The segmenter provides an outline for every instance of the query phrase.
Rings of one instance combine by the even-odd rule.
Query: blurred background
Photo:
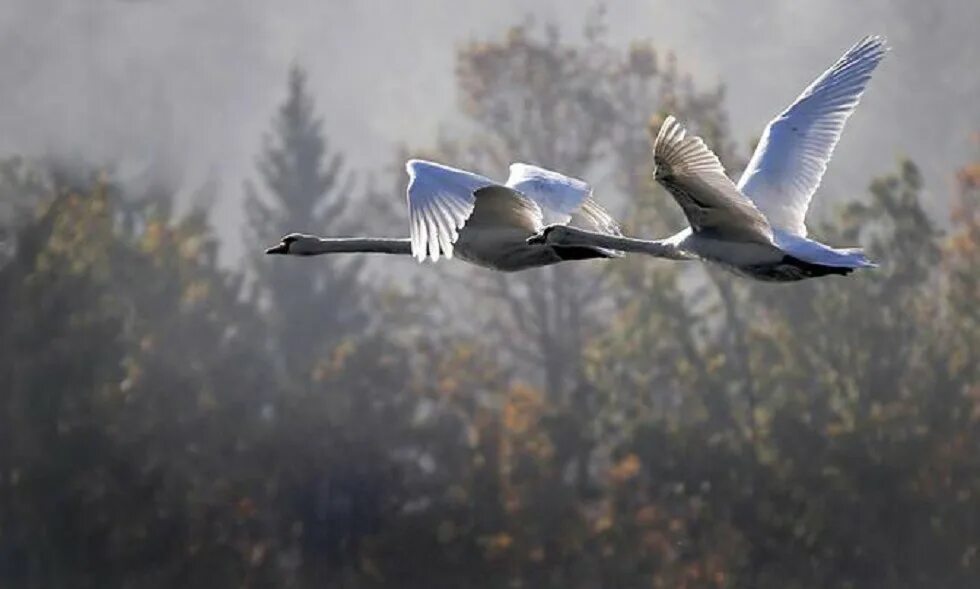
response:
[[[676,588],[974,587],[980,585],[980,146],[979,3],[900,0],[775,2],[383,1],[0,0],[0,428],[0,587]],[[864,245],[881,264],[880,270],[787,285],[752,283],[705,266],[641,258],[582,262],[504,276],[457,262],[419,265],[410,259],[351,256],[272,260],[260,253],[285,233],[406,235],[404,159],[422,156],[504,179],[510,161],[528,161],[587,179],[630,234],[660,236],[684,227],[680,210],[652,180],[651,134],[672,113],[705,137],[737,177],[765,124],[862,35],[885,34],[892,48],[845,132],[808,219],[812,234],[835,245]]]

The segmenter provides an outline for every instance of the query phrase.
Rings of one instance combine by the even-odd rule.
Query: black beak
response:
[[[542,245],[546,244],[546,237],[544,233],[538,233],[526,239],[526,243],[530,245]]]
[[[285,242],[281,242],[275,246],[266,249],[265,252],[267,254],[284,254],[288,253],[288,246]]]

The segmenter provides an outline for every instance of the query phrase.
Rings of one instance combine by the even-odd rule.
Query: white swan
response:
[[[304,256],[353,252],[410,254],[418,260],[458,257],[473,264],[501,271],[514,271],[572,260],[618,257],[620,253],[592,245],[528,244],[527,238],[541,231],[545,222],[567,223],[573,220],[596,230],[597,234],[618,233],[618,225],[591,197],[592,189],[583,181],[531,165],[519,163],[511,165],[509,177],[505,185],[472,173],[431,162],[414,159],[405,164],[410,178],[407,195],[410,223],[410,237],[406,239],[376,238],[323,238],[297,233],[284,236],[278,245],[267,249],[266,253]]]
[[[750,278],[773,281],[793,281],[832,274],[845,275],[858,268],[876,267],[859,249],[836,249],[808,238],[804,221],[808,205],[821,180],[847,119],[856,107],[872,73],[887,51],[883,38],[872,35],[855,44],[834,65],[808,86],[792,105],[769,123],[737,187],[728,176],[717,157],[698,136],[688,136],[684,128],[672,117],[667,117],[654,142],[655,179],[668,190],[683,210],[690,226],[665,240],[643,240],[595,234],[565,227],[547,227],[530,242],[568,245],[591,245],[678,259],[695,258],[717,263]]]

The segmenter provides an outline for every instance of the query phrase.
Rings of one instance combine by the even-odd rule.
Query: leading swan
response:
[[[414,159],[405,163],[409,179],[407,194],[410,222],[410,237],[406,239],[376,238],[324,238],[298,233],[285,235],[277,245],[267,249],[265,253],[304,256],[325,254],[363,252],[413,255],[418,261],[457,257],[476,265],[502,271],[515,271],[572,260],[619,257],[619,252],[593,245],[529,244],[527,238],[541,231],[546,221],[561,223],[575,222],[587,226],[599,234],[619,234],[618,224],[592,199],[590,186],[583,181],[532,165],[520,163],[511,164],[509,179],[503,185],[476,174],[429,161]]]
[[[769,123],[737,187],[727,175],[718,158],[699,137],[689,135],[673,116],[666,118],[654,142],[655,179],[664,186],[682,208],[690,227],[664,240],[644,240],[598,234],[560,226],[549,226],[528,241],[539,244],[594,246],[644,252],[656,256],[677,259],[694,258],[714,262],[743,275],[760,280],[786,282],[828,275],[846,275],[858,268],[876,267],[860,249],[837,249],[807,238],[805,215],[849,116],[855,109],[873,71],[887,52],[883,37],[869,36],[854,45],[831,67],[806,88],[794,103]]]

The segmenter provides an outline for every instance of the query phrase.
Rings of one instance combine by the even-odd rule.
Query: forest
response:
[[[0,167],[0,587],[35,588],[636,588],[951,588],[980,586],[980,183],[980,142],[928,190],[916,162],[897,158],[892,169],[836,196],[810,224],[813,234],[832,243],[861,245],[881,264],[877,270],[786,285],[752,282],[702,264],[633,257],[568,264],[504,275],[454,262],[422,265],[360,256],[283,259],[261,255],[285,233],[406,235],[404,159],[422,156],[499,177],[511,161],[530,161],[583,178],[612,178],[610,193],[596,195],[623,219],[626,233],[660,237],[682,226],[681,212],[652,177],[651,138],[667,113],[683,119],[710,143],[736,177],[753,146],[731,134],[724,88],[695,79],[667,48],[639,41],[622,47],[598,24],[576,36],[528,23],[456,47],[457,114],[467,125],[429,145],[403,145],[379,157],[379,170],[367,179],[354,171],[323,121],[301,60],[287,74],[251,179],[240,179],[248,251],[234,264],[223,261],[207,182],[189,207],[178,206],[174,184],[126,185],[110,162],[95,165],[67,157],[10,156]],[[937,212],[925,195],[938,192],[953,206]]]

